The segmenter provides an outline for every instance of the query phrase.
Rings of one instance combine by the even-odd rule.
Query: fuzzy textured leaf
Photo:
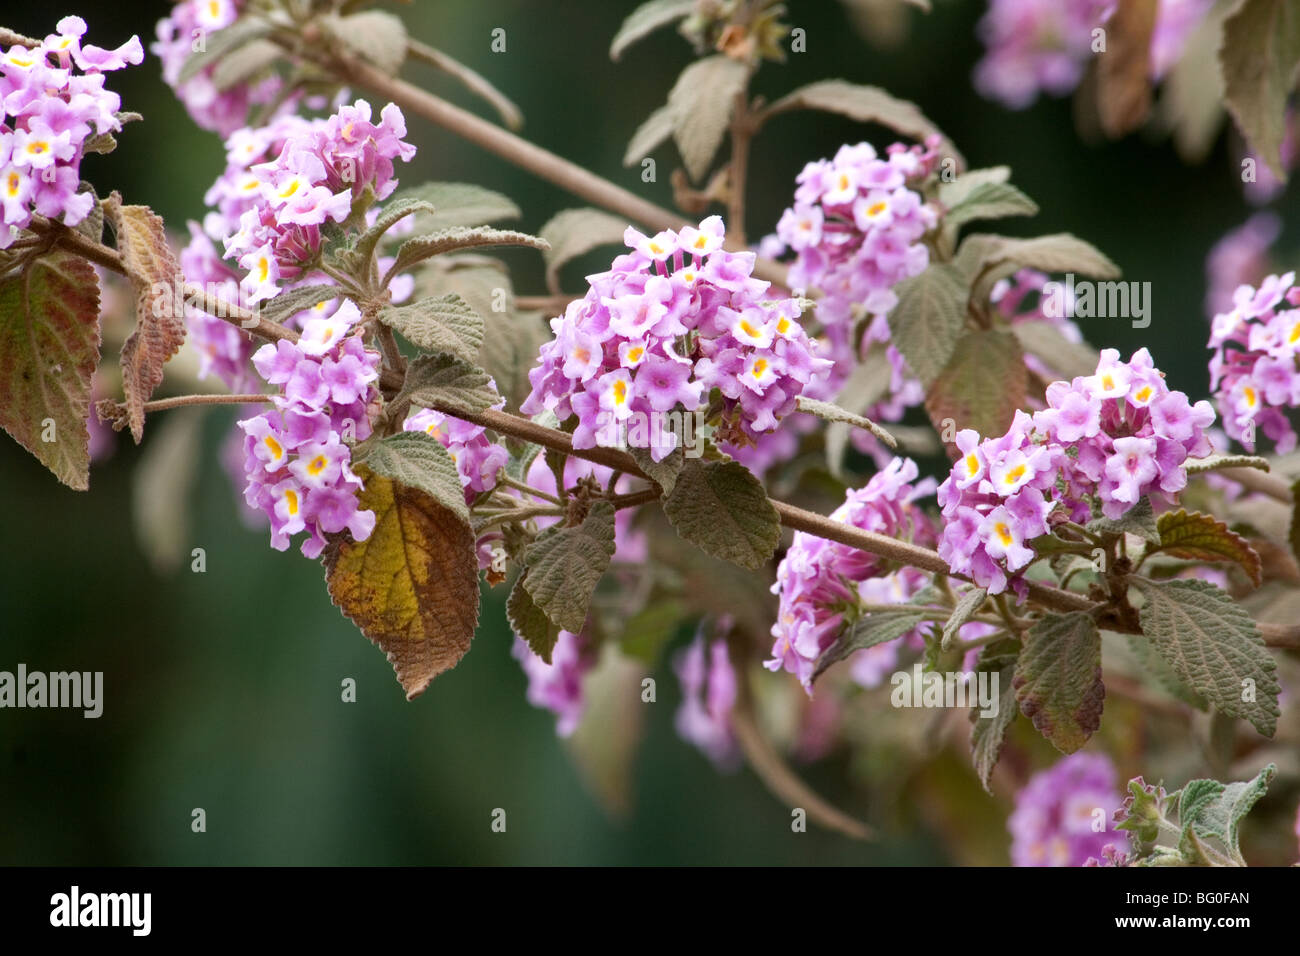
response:
[[[675,114],[672,106],[666,104],[655,111],[639,126],[628,143],[623,160],[625,167],[637,164],[672,135],[675,123]]]
[[[568,262],[602,245],[622,245],[628,223],[623,219],[590,207],[562,210],[549,220],[539,231],[539,236],[548,243],[550,248],[543,253],[548,287],[555,292],[559,291],[559,271]]]
[[[394,14],[384,11],[368,10],[342,17],[334,27],[336,35],[350,51],[368,64],[391,76],[396,74],[406,58],[408,35],[402,20]]]
[[[949,362],[928,390],[925,404],[931,420],[942,435],[945,420],[951,420],[958,430],[972,427],[983,436],[1002,435],[1013,420],[1015,411],[1023,406],[1027,387],[1027,371],[1017,339],[1010,332],[994,331],[969,332],[959,340]],[[955,447],[948,445],[950,455]]]
[[[969,288],[965,278],[955,266],[947,263],[935,263],[920,274],[897,285],[898,302],[888,318],[892,340],[923,384],[928,387],[937,379],[951,358],[964,329]]]
[[[1276,765],[1270,763],[1249,781],[1224,784],[1214,780],[1200,779],[1190,781],[1179,794],[1178,821],[1184,829],[1191,828],[1202,838],[1219,837],[1233,853],[1238,851],[1239,823],[1265,794],[1277,771]]]
[[[439,503],[461,519],[468,521],[469,515],[458,471],[447,449],[436,439],[421,431],[396,433],[366,446],[365,455],[357,460],[374,473],[430,495]]]
[[[682,72],[668,96],[668,103],[673,119],[673,135],[688,173],[697,182],[702,180],[721,144],[734,111],[737,96],[745,87],[749,71],[745,65],[723,54],[717,54],[693,62]]]
[[[547,664],[552,663],[552,654],[561,628],[552,622],[531,596],[526,585],[527,570],[515,582],[506,605],[506,613],[515,634],[526,642],[531,650]]]
[[[1262,584],[1262,564],[1260,556],[1243,537],[1230,530],[1226,524],[1209,515],[1181,510],[1174,512],[1166,512],[1159,517],[1158,523],[1160,550],[1174,557],[1195,561],[1214,562],[1234,562],[1244,570],[1257,588]]]
[[[1262,735],[1273,736],[1279,715],[1277,665],[1269,653],[1251,616],[1224,592],[1210,583],[1194,579],[1178,579],[1158,582],[1137,578],[1133,583],[1146,600],[1139,612],[1142,631],[1182,682],[1226,714],[1250,721]]]
[[[402,199],[412,199],[426,202],[434,208],[433,212],[420,214],[417,219],[417,230],[421,233],[435,232],[455,227],[472,227],[502,220],[519,218],[522,213],[516,203],[502,194],[474,184],[454,182],[427,182],[416,186],[400,189],[389,198],[389,203]]]
[[[472,248],[490,246],[525,246],[545,251],[548,247],[545,241],[526,233],[482,227],[453,227],[432,234],[414,237],[405,241],[398,250],[395,263],[390,267],[389,276],[394,276],[431,257],[450,252]]]
[[[329,544],[324,555],[327,584],[333,603],[385,652],[409,701],[423,692],[433,678],[454,666],[469,648],[478,621],[479,592],[473,533],[468,522],[426,493],[374,473],[361,464],[356,471],[365,483],[358,504],[376,514],[376,526],[368,540],[357,543],[344,534]]]
[[[1093,618],[1084,611],[1066,614],[1051,614],[1040,619],[1026,632],[1014,679],[1017,701],[1020,711],[1029,717],[1038,731],[1064,753],[1069,754],[1079,749],[1100,726],[1105,692],[1102,681],[1100,633]]]
[[[528,572],[520,581],[535,603],[553,623],[576,634],[585,624],[591,596],[609,564],[614,552],[615,510],[608,501],[596,500],[591,505],[587,515],[579,525],[549,529],[527,548],[524,559]]]
[[[770,560],[780,539],[780,520],[761,483],[741,464],[732,460],[720,461],[693,459],[685,462],[672,491],[663,498],[664,513],[679,535],[711,555],[750,569],[757,569]]]
[[[878,645],[896,639],[913,630],[929,617],[929,612],[924,609],[901,606],[897,610],[879,611],[866,614],[841,631],[834,641],[817,659],[811,679],[815,681],[831,666],[847,658],[856,651]]]
[[[100,352],[99,287],[96,271],[87,261],[66,253],[54,252],[34,260],[25,269],[0,280],[0,426],[70,488],[87,490],[89,477],[89,433],[87,428],[93,374],[98,364]],[[46,421],[52,422],[53,433],[46,433]]]
[[[948,209],[943,219],[945,227],[956,227],[971,221],[995,219],[1018,216],[1034,216],[1039,210],[1038,205],[1020,190],[1009,183],[986,182],[975,186],[966,196]]]
[[[420,356],[410,363],[402,389],[395,401],[406,399],[416,406],[452,412],[459,408],[471,412],[479,412],[500,402],[500,395],[493,389],[488,373],[475,365],[448,353]]]
[[[652,32],[692,13],[695,7],[695,0],[647,0],[630,13],[621,25],[612,42],[609,53],[612,60],[617,61],[627,48]]]
[[[1019,713],[1014,685],[1016,666],[1015,658],[1007,660],[980,661],[976,669],[977,677],[982,670],[998,676],[999,698],[996,713],[988,717],[982,716],[979,706],[972,707],[970,744],[973,765],[984,789],[990,792],[990,780],[1004,746],[1006,735]]]
[[[1286,181],[1287,173],[1281,158],[1281,149],[1286,133],[1286,107],[1300,61],[1300,6],[1290,0],[1242,0],[1224,22],[1222,43],[1219,49],[1219,62],[1224,80],[1224,103],[1250,146],[1264,161],[1279,180]]]
[[[386,307],[379,314],[379,320],[400,334],[419,349],[429,352],[446,352],[468,362],[476,361],[485,336],[484,321],[458,294],[449,293],[443,296],[426,298],[407,305]]]
[[[106,202],[106,215],[115,230],[119,252],[136,295],[136,327],[122,346],[121,363],[128,418],[133,437],[137,444],[141,441],[144,422],[144,405],[164,378],[164,364],[180,349],[186,334],[185,317],[175,309],[175,284],[183,278],[180,266],[167,241],[163,220],[145,206],[124,205],[114,196]],[[156,295],[157,286],[167,290],[166,294]]]

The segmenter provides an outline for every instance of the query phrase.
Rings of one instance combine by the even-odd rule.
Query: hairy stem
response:
[[[523,127],[523,115],[517,106],[476,71],[445,53],[419,41],[408,38],[407,48],[409,56],[432,66],[456,79],[469,90],[489,103],[509,128],[516,131]]]

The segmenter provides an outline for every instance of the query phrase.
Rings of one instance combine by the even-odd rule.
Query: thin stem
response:
[[[1239,468],[1227,468],[1217,471],[1218,474],[1239,484],[1247,490],[1263,494],[1285,504],[1294,504],[1294,498],[1289,485],[1283,480],[1272,474],[1253,468],[1243,467]]]
[[[144,411],[147,413],[188,406],[205,405],[229,405],[270,403],[273,399],[271,395],[259,393],[247,394],[196,394],[179,396],[149,401],[144,404]]]
[[[533,487],[524,482],[516,480],[503,472],[498,480],[498,483],[522,492],[531,496],[559,505],[563,504],[560,498]]]
[[[408,38],[407,49],[410,56],[428,64],[460,81],[465,87],[488,102],[498,113],[505,124],[512,130],[518,131],[523,125],[523,115],[516,105],[476,71],[445,53],[419,41]]]
[[[745,197],[750,147],[755,130],[750,114],[748,98],[748,91],[751,72],[737,94],[730,127],[731,151],[727,188],[728,221],[727,226],[728,236],[734,236],[738,244],[745,245]]]

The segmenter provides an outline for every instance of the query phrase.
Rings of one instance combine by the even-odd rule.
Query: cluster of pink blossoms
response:
[[[851,365],[861,344],[849,340],[860,311],[872,319],[865,338],[887,342],[889,335],[885,317],[898,301],[892,287],[926,269],[930,256],[921,239],[938,224],[938,212],[910,187],[931,175],[939,159],[937,138],[919,146],[891,145],[882,159],[868,142],[840,148],[833,159],[809,162],[798,176],[793,206],[787,209],[777,225],[777,238],[796,255],[789,276],[793,288],[817,288],[822,294],[816,311],[837,360],[847,359]]]
[[[84,220],[95,203],[93,192],[79,192],[80,166],[87,140],[94,135],[119,131],[120,96],[106,89],[104,73],[142,62],[144,52],[136,36],[113,51],[81,42],[88,27],[82,17],[70,16],[59,20],[55,32],[32,50],[18,44],[0,52],[0,248],[7,248],[30,222],[33,212],[74,226]]]
[[[764,300],[770,283],[752,278],[754,253],[729,253],[723,249],[724,223],[716,215],[678,233],[666,231],[649,238],[629,227],[624,240],[632,251],[613,260],[611,271],[589,277],[589,292],[550,323],[557,337],[542,346],[539,365],[529,373],[532,391],[521,407],[529,415],[550,408],[561,421],[578,416],[572,442],[577,449],[621,442],[648,449],[660,461],[677,446],[677,430],[662,425],[665,413],[702,410],[715,387],[722,396],[723,440],[740,447],[776,427],[779,420],[794,409],[799,394],[830,365],[814,356],[812,344],[797,319],[801,313],[797,299]]]
[[[321,226],[328,221],[340,223],[349,217],[355,200],[369,187],[377,200],[387,198],[397,187],[392,160],[410,161],[416,148],[401,139],[407,133],[401,110],[391,103],[382,110],[380,124],[373,124],[370,105],[361,99],[352,106],[345,106],[321,124],[309,124],[298,134],[289,136],[273,160],[251,166],[252,179],[244,185],[258,196],[254,204],[240,215],[239,230],[225,241],[226,258],[236,258],[246,273],[241,285],[245,298],[252,303],[271,298],[281,292],[281,281],[292,282],[317,265],[322,245]]]
[[[955,437],[960,456],[937,493],[946,523],[938,550],[956,574],[965,574],[995,595],[1010,585],[1023,597],[1024,579],[1017,573],[1037,557],[1028,542],[1050,531],[1048,517],[1059,504],[1070,521],[1085,522],[1098,510],[1111,520],[1121,517],[1145,497],[1167,502],[1186,486],[1185,460],[1207,456],[1212,449],[1205,431],[1216,417],[1208,401],[1191,404],[1184,393],[1169,389],[1144,347],[1125,364],[1114,349],[1103,350],[1095,374],[1050,384],[1046,392],[1047,407],[1030,416],[1019,410],[1006,435],[982,441],[974,430],[963,430]]]
[[[149,49],[161,60],[164,81],[171,87],[197,125],[225,137],[243,125],[250,106],[270,103],[281,89],[282,80],[273,74],[254,84],[239,83],[220,91],[213,80],[215,61],[182,81],[181,74],[186,63],[194,53],[205,49],[213,34],[234,25],[246,4],[243,0],[184,0],[175,5],[170,15],[160,20],[156,28],[156,40]],[[283,108],[292,109],[292,101]]]
[[[1113,765],[1105,755],[1080,752],[1064,758],[1050,768],[1034,775],[1016,795],[1015,807],[1007,822],[1012,837],[1011,857],[1014,867],[1057,867],[1086,865],[1090,859],[1095,861],[1115,857],[1118,845],[1128,846],[1125,834],[1096,829],[1095,824],[1101,819],[1108,827],[1114,813],[1123,801],[1117,789],[1117,774]]]
[[[557,637],[550,665],[534,653],[522,639],[516,637],[511,654],[519,661],[528,681],[526,696],[529,703],[536,707],[548,710],[556,714],[556,734],[562,737],[570,736],[580,723],[586,707],[583,685],[584,676],[597,665],[598,654],[585,635],[562,630]]]
[[[420,409],[403,422],[403,431],[423,431],[435,438],[447,449],[456,466],[467,503],[471,503],[477,495],[495,489],[499,472],[507,463],[509,456],[505,448],[489,440],[485,428],[432,409]]]
[[[1300,287],[1295,286],[1295,272],[1268,276],[1257,287],[1242,284],[1233,295],[1233,308],[1214,317],[1209,345],[1215,351],[1210,361],[1211,387],[1220,409],[1227,434],[1252,452],[1256,448],[1257,429],[1276,443],[1277,453],[1286,454],[1297,446],[1297,434],[1283,411],[1300,403],[1300,373],[1297,369],[1297,357],[1300,353]]]
[[[779,595],[778,618],[771,631],[775,639],[771,659],[764,664],[770,670],[794,673],[810,694],[815,663],[862,601],[873,601],[881,595],[872,581],[890,578],[883,587],[890,592],[889,603],[905,601],[924,584],[924,576],[907,568],[889,575],[885,560],[864,551],[799,531],[777,570],[773,592]],[[934,541],[934,530],[925,513],[912,502],[932,492],[934,482],[929,479],[913,485],[919,471],[914,461],[896,458],[884,469],[874,475],[862,489],[849,491],[843,504],[830,515],[831,519],[857,528],[926,545]]]
[[[726,633],[731,627],[731,620],[724,618],[718,621],[717,634],[709,639],[702,624],[691,644],[674,655],[673,666],[682,688],[682,702],[675,716],[675,726],[680,737],[698,747],[719,769],[733,769],[738,765],[739,750],[731,725],[731,714],[738,696],[737,677],[729,655]]]
[[[237,423],[245,434],[245,500],[250,507],[264,512],[271,521],[271,545],[278,550],[286,550],[294,533],[309,532],[300,549],[306,557],[317,558],[326,543],[325,535],[348,530],[357,542],[368,538],[376,523],[374,512],[359,510],[357,495],[363,484],[351,469],[351,449],[344,439],[363,440],[372,432],[368,407],[377,397],[379,354],[365,349],[360,337],[349,333],[362,316],[352,302],[344,302],[331,317],[307,320],[297,344],[284,340],[261,347],[252,358],[263,379],[282,390],[274,397],[274,409]]]

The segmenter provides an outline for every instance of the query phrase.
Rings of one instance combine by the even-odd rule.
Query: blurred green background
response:
[[[747,770],[724,776],[674,734],[677,685],[664,665],[633,775],[633,810],[623,821],[610,820],[584,788],[545,712],[528,706],[498,592],[487,594],[473,652],[414,703],[406,703],[385,660],[329,603],[318,564],[269,550],[265,531],[247,529],[217,452],[234,416],[224,412],[206,418],[196,494],[189,501],[192,546],[206,549],[207,573],[153,574],[135,537],[130,516],[133,473],[142,452],[119,436],[115,455],[93,468],[89,495],[66,490],[11,440],[0,442],[0,669],[104,671],[104,717],[86,721],[78,711],[0,711],[0,862],[47,864],[630,864],[923,864],[970,860],[916,814],[903,813],[880,843],[855,843],[817,829],[792,835],[789,814]],[[877,85],[918,103],[978,166],[1006,163],[1043,211],[1033,223],[1011,221],[1007,233],[1073,232],[1099,245],[1134,279],[1153,283],[1154,320],[1144,331],[1117,320],[1083,320],[1085,335],[1097,345],[1149,346],[1175,386],[1199,398],[1207,392],[1203,261],[1213,241],[1248,216],[1225,136],[1203,167],[1184,167],[1166,141],[1136,135],[1116,144],[1084,145],[1076,135],[1069,101],[1047,101],[1018,114],[977,98],[970,85],[980,0],[940,0],[928,18],[909,10],[910,41],[888,52],[867,45],[837,1],[792,2],[788,21],[807,30],[808,52],[762,69],[756,87],[770,99],[813,79],[836,76]],[[634,1],[424,0],[401,8],[413,33],[479,69],[523,107],[527,137],[667,206],[672,148],[659,150],[659,183],[645,184],[619,161],[632,131],[662,100],[693,52],[673,30],[661,31],[611,64],[608,42]],[[82,172],[104,192],[117,187],[129,202],[151,204],[176,231],[203,213],[202,194],[224,164],[219,141],[191,124],[150,59],[110,83],[147,121],[127,128],[116,155],[87,159]],[[886,135],[824,113],[779,117],[755,143],[749,218],[754,239],[773,228],[803,164],[866,137],[883,147]],[[580,202],[412,116],[407,119],[420,152],[403,179],[469,180],[509,194],[523,207],[525,230]],[[112,47],[136,32],[148,43],[163,3],[5,3],[3,25],[42,37],[67,12],[88,18],[91,42]],[[802,772],[832,800],[860,816],[872,813],[848,783],[844,759],[833,757]],[[982,798],[980,846],[983,862],[1005,862],[1004,806]],[[539,258],[510,254],[519,293],[543,292]],[[484,109],[446,79],[413,64],[408,75],[478,112]],[[495,55],[488,47],[493,27],[507,30],[507,52]],[[358,702],[340,703],[340,681],[357,680]],[[191,809],[207,811],[207,833],[191,833]],[[491,833],[491,812],[507,809],[508,832]],[[565,274],[575,288],[582,269]]]

